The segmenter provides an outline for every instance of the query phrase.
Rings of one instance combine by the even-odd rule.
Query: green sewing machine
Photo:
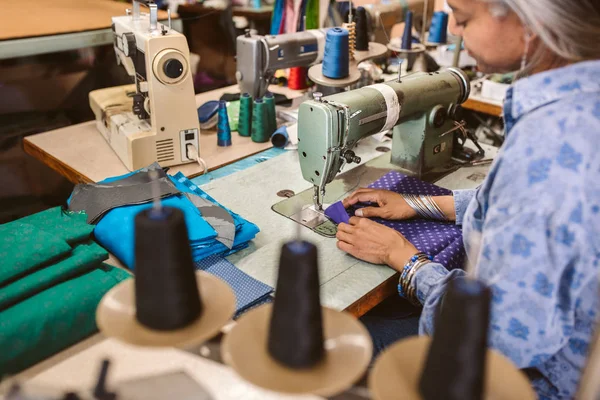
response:
[[[467,100],[470,90],[469,78],[461,70],[451,68],[443,71],[428,73],[419,72],[407,75],[398,80],[369,86],[321,98],[317,93],[314,99],[300,104],[298,120],[298,154],[303,178],[314,185],[311,204],[306,191],[272,207],[276,211],[326,236],[335,235],[335,226],[323,214],[323,202],[338,200],[353,187],[368,185],[393,168],[412,176],[429,181],[457,169],[458,165],[453,156],[466,139],[464,124],[456,120],[460,104]],[[388,130],[392,130],[392,146],[391,151],[365,164],[338,176],[346,164],[362,162],[352,150],[360,139]],[[326,199],[326,185],[333,193]],[[483,151],[478,145],[480,157]]]

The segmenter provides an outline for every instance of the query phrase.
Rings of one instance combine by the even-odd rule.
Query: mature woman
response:
[[[451,196],[432,198],[447,217],[462,225],[467,253],[476,255],[476,275],[493,289],[493,298],[489,344],[503,353],[529,374],[540,398],[572,398],[575,394],[599,312],[600,206],[600,0],[447,0],[453,11],[452,31],[463,36],[465,45],[483,72],[519,71],[520,77],[508,92],[504,106],[506,140],[485,181],[476,191],[457,191]],[[386,264],[399,271],[406,266],[413,271],[405,286],[415,288],[416,298],[423,308],[419,324],[420,334],[432,334],[434,313],[449,281],[465,276],[462,270],[447,271],[444,266],[431,262],[399,233],[364,217],[403,219],[419,215],[400,195],[380,190],[360,189],[343,201],[346,207],[361,202],[375,202],[379,207],[368,207],[338,230],[338,247],[356,257],[373,263]],[[386,343],[375,342],[380,347],[403,336],[402,328],[391,332],[380,322],[374,329],[383,331]]]

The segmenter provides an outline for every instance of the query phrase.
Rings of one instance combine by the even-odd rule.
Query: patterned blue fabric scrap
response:
[[[233,264],[218,255],[213,255],[195,263],[197,269],[213,274],[226,282],[233,290],[236,296],[236,315],[240,314],[256,305],[262,304],[266,301],[270,300],[270,295],[273,291],[273,288],[253,278],[239,269]]]

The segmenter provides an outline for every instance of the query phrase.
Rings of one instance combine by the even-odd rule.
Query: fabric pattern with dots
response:
[[[196,262],[196,268],[214,275],[226,282],[234,291],[236,298],[236,317],[249,309],[259,304],[263,304],[266,300],[270,299],[270,295],[273,291],[273,288],[253,278],[242,271],[233,264],[218,255],[214,255]]]
[[[371,218],[376,222],[383,224],[401,233],[419,250],[432,256],[435,262],[442,264],[449,270],[462,267],[465,256],[465,252],[463,244],[461,227],[451,222],[432,221],[420,219],[401,221],[386,220],[378,218]],[[437,196],[452,195],[451,191],[403,174],[393,170],[371,184],[368,188],[389,190],[401,194],[426,195]],[[357,209],[368,205],[364,204],[350,210],[351,214]]]

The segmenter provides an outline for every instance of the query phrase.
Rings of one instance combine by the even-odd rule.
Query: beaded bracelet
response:
[[[416,294],[415,288],[411,286],[412,279],[417,270],[421,268],[424,265],[432,261],[434,258],[422,252],[420,252],[411,257],[411,258],[403,268],[400,274],[398,289],[399,294],[415,305],[419,304]]]

